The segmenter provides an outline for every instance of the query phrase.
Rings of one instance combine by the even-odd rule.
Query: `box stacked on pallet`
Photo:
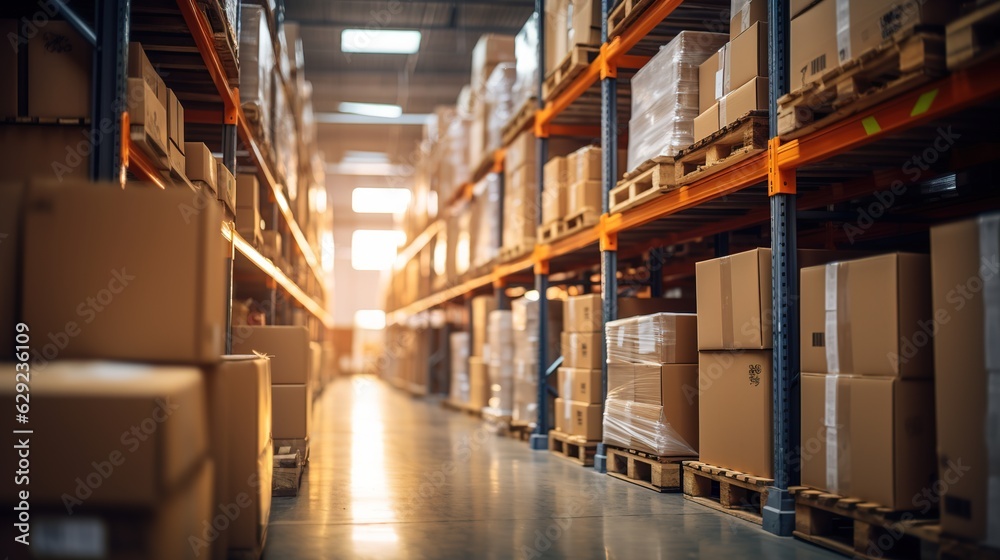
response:
[[[768,87],[768,41],[766,4],[765,0],[731,0],[730,42],[726,43],[714,54],[701,63],[698,69],[698,107],[700,114],[694,120],[694,142],[698,141],[733,123],[751,111],[765,111],[769,108]]]
[[[499,254],[501,229],[503,225],[502,220],[506,221],[507,209],[504,209],[504,216],[500,215],[501,192],[499,175],[495,173],[488,173],[486,177],[476,184],[474,188],[475,198],[472,205],[472,213],[470,224],[472,228],[471,237],[471,255],[470,259],[472,269],[478,273],[486,273],[488,268],[495,260]]]
[[[601,0],[552,0],[545,4],[546,26],[545,41],[546,39],[545,68],[548,75],[561,66],[571,55],[576,46],[599,46],[601,42]]]
[[[555,404],[555,430],[566,434],[581,437],[588,441],[600,441],[602,432],[602,399],[600,381],[603,359],[604,336],[602,316],[601,294],[589,294],[567,298],[564,304],[564,329],[561,335],[561,344],[563,364],[558,373],[559,396]],[[576,391],[571,388],[586,384],[586,390]],[[596,387],[588,380],[593,380],[595,375],[598,382]]]
[[[471,397],[469,369],[469,352],[470,344],[468,332],[457,332],[449,334],[449,350],[451,370],[449,389],[449,400],[458,405],[468,405]]]
[[[514,334],[512,324],[512,312],[508,310],[493,310],[488,315],[486,358],[490,390],[488,405],[483,411],[484,417],[491,421],[495,427],[509,426],[513,410],[514,376]]]
[[[538,65],[538,18],[537,13],[533,13],[515,37],[516,80],[513,89],[513,102],[514,112],[519,111],[523,104],[531,99],[536,97],[539,80]]]
[[[471,408],[479,410],[488,405],[490,394],[488,364],[490,353],[488,341],[488,318],[490,313],[496,309],[496,301],[494,296],[485,295],[472,298],[472,315],[470,319],[472,332],[472,354],[469,358],[470,396],[469,403]]]
[[[933,345],[929,342],[936,329],[931,307],[929,259],[926,255],[896,253],[805,268],[801,272],[802,445],[817,450],[802,458],[802,483],[811,487],[876,503],[895,510],[916,508],[913,498],[936,479],[933,370]]]
[[[660,457],[698,457],[698,388],[697,315],[691,314],[658,313],[609,322],[606,327],[608,374],[608,389],[604,418],[604,443],[644,452]]]
[[[539,374],[538,365],[539,339],[539,304],[537,300],[532,300],[522,297],[511,302],[512,316],[512,326],[514,333],[514,405],[512,419],[514,424],[529,426],[537,423],[538,385]],[[547,343],[547,356],[550,362],[558,356],[563,320],[563,306],[558,302],[553,302],[547,308],[548,322],[546,330],[549,336]]]
[[[499,142],[491,143],[491,136],[499,141],[499,130],[509,117],[511,101],[510,96],[516,76],[514,49],[514,37],[495,34],[484,34],[478,41],[472,52],[472,69],[470,89],[471,113],[472,118],[468,144],[468,163],[475,168],[495,149],[500,147]],[[497,130],[496,134],[491,134],[491,122]]]
[[[700,32],[682,31],[656,54],[632,79],[632,115],[629,125],[628,170],[633,170],[646,161],[659,156],[673,156],[680,150],[690,145],[694,140],[693,119],[698,116],[699,90],[698,66],[726,43],[728,35]]]
[[[272,76],[275,66],[275,52],[265,11],[261,6],[247,5],[240,11],[240,65],[240,100],[244,113],[253,132],[255,141],[262,150],[270,151],[271,110],[274,94],[274,83]]]
[[[972,220],[936,227],[931,230],[931,265],[934,317],[928,337],[933,335],[935,375],[937,453],[942,492],[939,498],[942,534],[985,543],[1000,550],[1000,503],[997,499],[1000,443],[996,429],[1000,422],[1000,399],[997,394],[1000,365],[999,333],[1000,300],[1000,214],[993,213]],[[915,332],[910,342],[917,342]]]

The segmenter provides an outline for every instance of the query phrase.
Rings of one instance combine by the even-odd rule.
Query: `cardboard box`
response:
[[[699,350],[734,349],[759,349],[768,348],[772,345],[771,318],[771,250],[762,248],[696,263],[696,286]]]
[[[138,78],[143,80],[150,88],[153,92],[155,98],[159,100],[162,105],[166,106],[168,102],[168,97],[167,88],[165,84],[155,68],[150,62],[140,43],[136,42],[130,42],[128,46],[128,59],[127,76],[130,78]]]
[[[561,342],[563,359],[565,367],[584,369],[597,369],[601,368],[604,360],[603,356],[604,350],[604,333],[600,332],[588,333],[573,333],[563,332]]]
[[[565,183],[562,183],[551,186],[547,186],[543,192],[543,213],[542,220],[543,224],[548,224],[564,218],[567,213],[568,192]]]
[[[773,477],[773,431],[772,354],[771,350],[701,352],[699,358],[699,449],[701,462],[762,477]],[[738,418],[740,422],[733,424],[733,418]]]
[[[214,205],[195,210],[195,195],[188,190],[122,189],[117,185],[65,180],[58,182],[35,181],[26,195],[23,274],[23,318],[34,332],[52,333],[47,343],[36,347],[43,359],[92,358],[174,363],[216,363],[223,352],[225,327],[225,288],[219,211]],[[52,283],[59,278],[73,281]]]
[[[236,503],[249,499],[249,506],[242,507],[243,513],[232,520],[220,536],[221,544],[213,550],[240,549],[253,549],[261,544],[269,517],[271,501],[271,483],[273,466],[271,382],[269,359],[253,355],[229,355],[206,375],[208,383],[210,425],[212,433],[212,457],[215,468],[215,503],[222,504]]]
[[[702,113],[696,117],[693,122],[694,137],[694,141],[697,142],[720,130],[720,123],[719,104],[715,103]]]
[[[183,156],[185,148],[184,123],[184,108],[172,90],[168,88],[167,91],[168,97],[168,101],[166,105],[167,112],[168,132],[168,139]],[[181,167],[179,171],[183,172],[185,168]]]
[[[849,373],[867,375],[884,375],[911,378],[932,376],[934,369],[932,339],[940,321],[947,318],[945,308],[939,311],[940,317],[931,315],[930,260],[926,255],[894,253],[802,269],[800,287],[801,366],[803,370],[818,373]]]
[[[588,181],[594,181],[601,182],[603,178],[602,151],[600,147],[594,146],[585,146],[567,156],[567,184],[571,184]]]
[[[766,111],[769,107],[768,79],[757,77],[726,95],[718,104],[720,130],[752,111]]]
[[[494,34],[483,34],[472,51],[472,79],[471,84],[474,90],[478,90],[485,84],[493,70],[500,63],[515,61],[514,46],[514,36]]]
[[[250,354],[259,353],[269,355],[272,384],[308,384],[311,356],[309,333],[307,328],[299,326],[245,326],[233,331],[232,349],[235,354]]]
[[[305,384],[272,384],[272,431],[273,439],[304,439],[309,436],[312,407],[312,396],[309,386]]]
[[[570,426],[572,414],[572,400],[560,398],[557,397],[554,402],[554,427],[555,429],[564,433],[568,433],[568,427]]]
[[[555,156],[545,163],[543,170],[543,182],[544,188],[554,188],[567,183],[567,166],[568,162],[566,157],[560,156]]]
[[[216,159],[217,169],[217,194],[218,200],[222,202],[224,208],[229,213],[235,215],[236,201],[236,191],[235,178],[230,170],[226,167],[221,159]]]
[[[472,298],[472,325],[473,347],[472,345],[473,356],[481,357],[485,356],[484,347],[487,343],[487,338],[488,314],[497,309],[496,302],[496,297],[489,295],[483,295]]]
[[[601,181],[579,181],[568,186],[567,209],[567,215],[576,215],[584,210],[589,209],[597,214],[601,214],[603,206],[604,193]]]
[[[602,375],[602,369],[581,369],[562,367],[557,370],[559,394],[566,399],[584,403],[599,404],[604,401]]]
[[[641,315],[647,315],[657,313],[694,313],[696,309],[696,303],[693,297],[689,298],[654,298],[618,297],[618,311],[617,315],[620,320]]]
[[[796,89],[819,78],[825,72],[858,56],[897,34],[919,25],[945,25],[958,13],[959,3],[941,0],[850,0],[846,10],[838,9],[839,0],[823,0],[802,12],[791,21],[790,65],[791,89]],[[843,28],[844,33],[838,33],[838,28]]]
[[[758,77],[765,78],[765,83],[768,76],[769,52],[767,22],[758,22],[753,24],[732,41],[728,50],[729,60],[729,84],[730,91],[735,91],[745,84]],[[762,0],[757,0],[758,4]],[[767,105],[762,106],[766,109]]]
[[[899,510],[919,509],[927,499],[924,490],[933,487],[937,477],[932,383],[928,380],[904,380],[887,377],[802,374],[802,412],[803,484]],[[836,458],[836,467],[827,461]]]
[[[487,365],[481,357],[474,356],[470,356],[469,361],[469,370],[470,396],[469,405],[475,409],[481,409],[487,405],[490,395],[490,385]]]
[[[607,324],[607,357],[609,362],[653,363],[653,364],[676,363],[694,364],[698,362],[697,333],[697,316],[692,314],[657,313],[648,315],[616,320]]]
[[[43,504],[59,505],[65,514],[66,496],[70,505],[90,508],[154,509],[161,507],[164,500],[181,489],[185,480],[206,460],[209,450],[206,387],[201,369],[191,366],[163,366],[118,362],[59,360],[46,364],[32,363],[30,427],[37,437],[31,437],[30,456],[32,465],[47,465],[30,471],[30,490],[33,509]],[[0,371],[13,382],[0,386],[0,395],[9,402],[14,403],[15,364],[1,364]],[[16,492],[26,488],[15,484],[5,484],[0,491],[0,501],[14,504]]]
[[[607,444],[623,447],[665,457],[698,457],[698,439],[697,410],[693,413],[693,423],[690,410],[669,411],[663,406],[609,399],[606,403],[603,440]],[[680,427],[681,432],[675,430],[675,426]],[[679,434],[685,433],[686,437]]]
[[[0,124],[0,146],[4,146],[0,153],[0,180],[6,180],[22,182],[37,177],[57,179],[90,179],[90,150],[92,146],[89,140],[90,125],[8,124]]]
[[[565,59],[568,51],[567,41],[568,37],[568,30],[571,26],[571,22],[568,18],[568,10],[569,0],[548,0],[545,4],[545,61],[543,79]]]
[[[149,158],[160,169],[168,169],[169,163],[167,150],[168,138],[167,113],[165,107],[161,104],[147,84],[138,78],[129,78],[127,91],[130,133],[133,140],[143,147]]]
[[[728,84],[728,63],[729,58],[728,51],[729,43],[699,65],[699,112],[703,113],[707,111],[729,91]]]
[[[29,92],[27,102],[29,116],[48,118],[87,118],[91,117],[91,79],[93,71],[93,48],[68,22],[48,20],[41,31],[37,30],[27,41],[28,57],[27,71]]]
[[[237,232],[252,244],[257,238],[261,237],[261,217],[258,207],[237,207],[236,212],[236,220]]]
[[[259,183],[256,175],[240,173],[236,177],[236,204],[237,208],[260,208],[260,194]]]
[[[216,195],[218,188],[218,168],[217,163],[210,149],[203,143],[185,142],[185,173],[188,180],[208,187],[212,194]]]
[[[601,294],[597,293],[570,297],[565,300],[563,306],[564,328],[565,332],[594,332],[603,331],[602,304]]]
[[[696,452],[698,448],[699,426],[698,378],[699,374],[698,364],[666,364],[662,365],[636,364],[634,368],[635,382],[635,402],[662,407],[662,422],[670,426],[676,436]]]
[[[997,316],[1000,299],[1000,265],[997,253],[1000,235],[1000,216],[994,213],[969,220],[931,228],[931,269],[936,329],[934,344],[936,420],[938,459],[941,478],[945,483],[940,504],[942,533],[974,540],[985,540],[997,545],[998,535],[988,527],[988,519],[996,519],[1000,506],[987,495],[988,475],[991,471],[988,447],[989,437],[996,437],[996,402],[990,391],[1000,365],[996,342],[998,335],[986,318]],[[943,310],[947,321],[938,320],[938,314]]]
[[[608,387],[607,400],[631,401],[635,401],[635,364],[627,363],[607,363]]]
[[[603,420],[602,415],[602,404],[591,404],[572,401],[564,401],[563,404],[564,409],[569,402],[570,412],[570,417],[566,426],[567,433],[576,436],[580,436],[589,441],[601,441]]]
[[[601,45],[601,0],[569,0],[566,4],[568,23],[566,33],[567,37],[566,41],[567,51],[577,45]]]
[[[733,40],[750,28],[757,22],[766,22],[768,18],[767,15],[767,0],[744,0],[741,6],[731,14],[730,25],[730,40]],[[798,0],[792,0],[794,11],[794,5]]]

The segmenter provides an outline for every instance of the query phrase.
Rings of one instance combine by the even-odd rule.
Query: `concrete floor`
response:
[[[272,560],[355,558],[461,559],[470,558],[606,558],[725,558],[820,559],[841,558],[816,547],[790,538],[780,538],[764,533],[758,526],[686,501],[679,494],[660,494],[586,469],[542,451],[531,451],[526,443],[491,435],[472,417],[442,409],[436,402],[415,400],[368,376],[340,380],[328,388],[317,403],[313,427],[312,457],[298,498],[274,498],[265,558]]]

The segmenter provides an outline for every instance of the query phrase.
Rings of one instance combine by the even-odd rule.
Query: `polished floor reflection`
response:
[[[685,501],[677,494],[658,494],[528,448],[526,443],[491,435],[470,417],[445,410],[433,402],[415,400],[369,377],[343,378],[328,388],[317,403],[313,427],[312,458],[298,498],[274,498],[265,559],[276,560],[354,558],[466,559],[553,558],[728,558],[817,559],[840,558],[806,543],[767,535],[757,526]]]

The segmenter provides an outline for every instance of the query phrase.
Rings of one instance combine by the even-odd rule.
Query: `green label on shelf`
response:
[[[920,95],[910,114],[911,117],[920,115],[928,111],[933,103],[939,90],[937,89],[933,89]]]
[[[877,134],[875,133],[881,132],[881,128],[878,122],[874,116],[869,116],[862,120],[862,124],[864,128],[867,135]]]

